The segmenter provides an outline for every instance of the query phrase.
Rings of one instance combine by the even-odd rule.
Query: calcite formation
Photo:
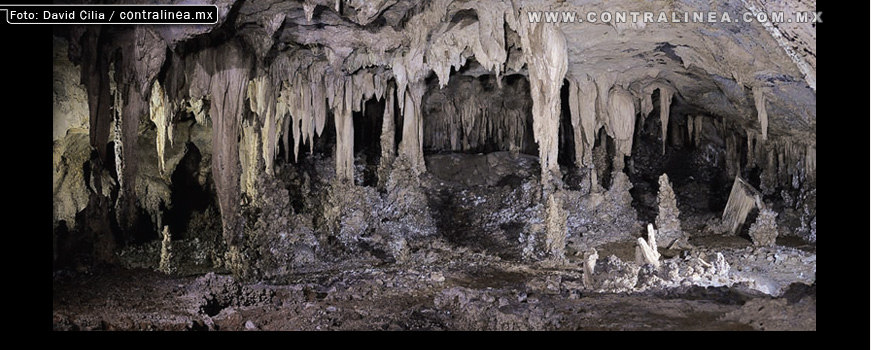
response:
[[[769,208],[764,208],[760,210],[756,220],[750,227],[749,234],[755,246],[774,246],[778,233],[776,219],[778,214],[773,210]]]
[[[677,6],[667,1],[590,4],[579,1],[326,1],[322,0],[241,2],[216,0],[219,17],[214,25],[118,27],[70,26],[57,29],[54,40],[53,226],[80,233],[99,226],[99,240],[124,246],[159,240],[164,226],[173,226],[173,237],[191,237],[185,226],[208,207],[220,214],[221,237],[236,272],[266,255],[276,255],[269,266],[326,257],[309,250],[339,248],[350,254],[371,250],[376,255],[405,259],[420,238],[431,237],[441,229],[437,194],[450,186],[479,184],[523,193],[522,207],[493,209],[510,220],[494,225],[528,258],[564,261],[568,244],[583,248],[636,237],[642,229],[633,203],[635,194],[667,168],[680,186],[698,177],[717,188],[723,178],[736,179],[721,221],[735,233],[764,194],[789,209],[779,217],[781,231],[815,241],[816,131],[815,28],[808,23],[656,23],[642,20],[601,22],[552,20],[558,16],[636,8],[709,12],[813,9],[806,1],[717,3],[690,0]],[[428,172],[429,163],[448,153],[470,155],[481,153],[487,169],[498,169],[508,153],[512,159],[534,159],[539,171],[510,174],[498,170],[481,177],[446,183],[444,166]],[[681,227],[677,202],[685,197],[663,174],[659,188],[656,247],[669,247],[686,236]],[[250,247],[268,242],[266,230],[300,236],[281,240],[283,248]],[[296,229],[257,223],[262,213],[302,226]],[[269,200],[285,190],[291,200]],[[306,251],[292,259],[284,249]]]
[[[658,214],[656,218],[656,224],[658,235],[658,239],[657,243],[659,247],[667,248],[673,245],[677,241],[685,237],[685,234],[681,228],[680,213],[677,204],[674,191],[670,182],[667,174],[662,174],[659,178],[659,189],[657,197],[658,201]]]

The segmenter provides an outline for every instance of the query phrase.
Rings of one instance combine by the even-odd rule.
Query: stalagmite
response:
[[[563,196],[555,194],[548,197],[546,209],[546,233],[545,244],[546,248],[549,253],[551,258],[558,261],[564,259],[565,255],[566,235],[566,222],[568,214],[563,205]]]
[[[395,92],[392,84],[387,90],[380,138],[381,152],[381,156],[379,164],[379,187],[386,185],[390,169],[395,159],[395,136],[394,107],[394,96]]]
[[[769,208],[765,208],[760,211],[755,222],[751,226],[749,230],[749,234],[755,246],[771,246],[775,245],[776,238],[778,234],[776,219],[778,214],[773,210]]]
[[[755,107],[757,111],[757,115],[759,120],[762,136],[762,140],[767,140],[768,120],[768,116],[765,104],[766,100],[765,99],[764,88],[755,84],[752,89],[754,97]]]
[[[731,234],[735,234],[740,226],[744,223],[749,212],[755,207],[761,207],[761,193],[738,176],[736,176],[725,208],[722,217],[722,222]]]
[[[584,262],[584,266],[583,283],[586,288],[592,288],[593,284],[593,275],[595,272],[595,268],[597,260],[599,257],[596,249],[594,247],[591,252],[585,253]]]
[[[172,273],[173,269],[171,265],[172,255],[172,248],[171,235],[169,230],[169,226],[163,226],[161,245],[161,249],[159,265],[158,270],[166,274]]]
[[[660,247],[669,247],[679,240],[686,237],[681,228],[681,223],[679,217],[680,213],[677,207],[675,195],[667,174],[663,173],[659,179],[658,206],[658,214],[656,218],[656,227],[658,228],[659,238],[658,243]]]
[[[659,259],[661,256],[657,249],[656,235],[657,231],[653,228],[653,224],[648,224],[647,228],[648,234],[648,240],[646,241],[641,237],[637,237],[636,256],[636,263],[640,265],[646,264],[652,264],[655,268],[659,268],[660,264]]]

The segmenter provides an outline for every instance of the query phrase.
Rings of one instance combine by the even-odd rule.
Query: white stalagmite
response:
[[[152,87],[150,102],[150,118],[156,127],[156,145],[159,162],[159,169],[162,176],[165,172],[165,160],[166,144],[167,138],[170,142],[170,146],[172,146],[172,128],[171,124],[172,114],[172,106],[169,100],[159,82],[155,81]]]
[[[642,237],[637,238],[636,257],[636,262],[640,265],[647,263],[652,264],[655,268],[659,268],[660,264],[659,259],[661,255],[658,253],[656,239],[656,233],[657,233],[652,224],[648,224],[647,228],[648,234],[648,239],[646,242]]]
[[[596,249],[594,247],[592,251],[585,254],[584,266],[583,283],[586,288],[592,288],[593,284],[593,275],[595,272],[595,268],[597,260],[599,257]]]
[[[760,210],[756,220],[751,226],[748,232],[755,246],[774,246],[778,235],[778,231],[776,221],[777,213],[773,210],[769,208],[765,208]]]
[[[727,203],[722,216],[722,222],[730,233],[734,234],[738,229],[740,225],[744,223],[748,214],[754,207],[761,206],[761,196],[758,191],[738,176],[736,175]]]
[[[762,140],[767,140],[768,120],[768,116],[767,111],[765,105],[765,101],[764,88],[755,84],[752,89],[754,97],[755,107],[757,111],[757,115],[759,120],[762,136]]]
[[[701,145],[701,140],[703,128],[703,123],[704,117],[702,116],[696,116],[693,121],[694,121],[694,127],[693,144],[697,147]]]

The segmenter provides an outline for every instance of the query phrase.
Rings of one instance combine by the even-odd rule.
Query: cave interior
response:
[[[529,19],[535,11],[618,12],[624,10],[736,13],[814,10],[815,0],[710,2],[693,0],[647,2],[395,0],[207,0],[219,7],[219,20],[215,25],[165,25],[55,26],[53,30],[53,326],[57,330],[816,330],[816,27],[809,23],[614,23],[551,23]]]

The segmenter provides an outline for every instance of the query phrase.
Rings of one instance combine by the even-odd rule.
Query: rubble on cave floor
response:
[[[54,273],[53,329],[58,330],[733,330],[770,329],[815,330],[815,284],[809,280],[781,281],[779,296],[768,296],[747,283],[723,284],[715,278],[734,279],[748,278],[750,271],[762,274],[761,264],[774,256],[768,273],[782,274],[816,256],[780,247],[731,249],[719,254],[704,250],[686,256],[663,260],[662,270],[619,260],[607,247],[602,247],[594,287],[584,287],[581,259],[569,259],[564,265],[518,263],[437,239],[430,239],[425,247],[412,252],[409,262],[403,264],[357,265],[339,263],[330,268],[289,273],[283,283],[244,283],[227,274],[206,273],[193,276],[165,275],[144,269]],[[788,305],[795,319],[755,318],[757,305]],[[716,263],[721,256],[726,265]]]
[[[286,217],[265,207],[250,228],[262,255],[271,248],[294,252],[281,262],[274,257],[250,266],[270,273],[260,275],[261,279],[236,279],[222,264],[220,240],[210,243],[195,235],[173,241],[174,275],[156,274],[160,257],[160,242],[126,250],[122,257],[129,269],[81,272],[59,271],[54,275],[53,329],[206,330],[666,330],[815,329],[815,287],[815,251],[780,245],[756,247],[747,237],[696,235],[686,248],[660,248],[659,267],[634,261],[635,240],[609,238],[590,244],[600,258],[589,260],[582,254],[569,254],[564,261],[526,261],[522,256],[521,234],[529,229],[541,206],[534,200],[535,180],[514,179],[511,174],[538,167],[534,159],[494,154],[501,159],[478,167],[478,183],[460,183],[434,166],[439,159],[488,159],[485,155],[456,155],[428,158],[430,167],[441,176],[425,175],[423,186],[437,234],[419,237],[406,247],[404,259],[397,259],[389,250],[389,235],[375,240],[390,225],[370,230],[353,225],[376,225],[371,221],[349,221],[358,209],[346,210],[333,247],[318,244],[329,240],[312,231],[306,260],[299,260],[300,251],[277,236],[265,242],[256,232],[273,232]],[[754,303],[776,303],[786,299],[791,309],[801,319],[758,321],[751,317],[759,312],[745,307]],[[283,187],[300,179],[286,171],[281,180],[259,185],[280,196]],[[217,215],[209,211],[196,218],[193,230],[218,230],[203,226],[205,220],[218,221]],[[359,187],[357,195],[343,198],[387,198],[373,188]],[[103,289],[81,284],[83,274],[90,274]],[[294,206],[280,201],[274,203],[280,207]],[[195,257],[186,264],[181,256]],[[569,230],[570,238],[582,235]],[[325,191],[324,199],[336,198]],[[292,227],[304,228],[302,221]],[[333,171],[327,166],[317,171]]]

